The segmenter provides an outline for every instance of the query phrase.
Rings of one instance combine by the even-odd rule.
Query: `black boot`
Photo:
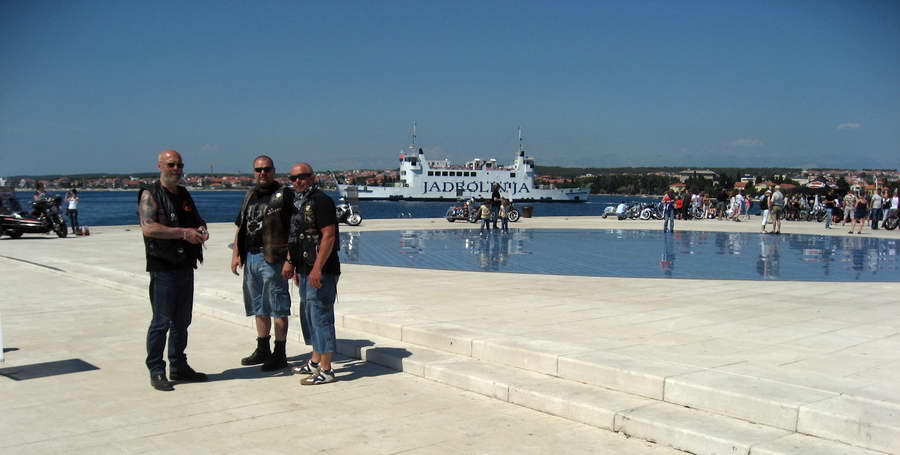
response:
[[[277,339],[274,343],[274,350],[268,360],[263,365],[261,368],[262,371],[274,371],[286,368],[288,365],[286,358],[286,340],[278,341]]]
[[[271,352],[269,344],[270,336],[263,337],[258,337],[257,340],[258,345],[255,351],[249,356],[241,359],[241,365],[251,365],[262,364],[268,361],[271,356]]]

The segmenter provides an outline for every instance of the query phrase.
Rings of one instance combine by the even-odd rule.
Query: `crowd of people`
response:
[[[297,163],[291,167],[289,188],[275,181],[275,165],[270,157],[262,155],[253,160],[255,186],[248,190],[236,218],[231,270],[236,275],[243,273],[243,297],[246,316],[254,318],[257,334],[254,352],[240,360],[241,365],[261,365],[261,371],[274,371],[287,368],[286,340],[292,305],[287,283],[292,279],[299,289],[301,330],[304,341],[312,350],[308,359],[292,368],[295,373],[304,375],[301,385],[318,385],[334,382],[336,378],[331,361],[336,348],[334,309],[340,272],[338,228],[334,201],[318,187],[312,167],[307,163]],[[149,291],[152,317],[147,336],[147,365],[152,388],[162,391],[173,391],[175,382],[205,382],[209,376],[190,367],[185,353],[192,314],[194,271],[203,260],[203,244],[210,238],[206,225],[187,189],[180,185],[184,164],[180,153],[166,149],[158,155],[159,181],[140,191],[138,211],[145,246],[146,268],[150,275]],[[167,345],[168,375],[163,355]],[[274,331],[274,350],[270,343]]]
[[[490,200],[481,205],[480,209],[479,217],[482,221],[480,233],[484,234],[491,230],[498,230],[497,222],[501,223],[500,229],[504,232],[508,232],[509,214],[511,205],[509,200],[501,196],[500,191],[500,185],[495,182],[492,186],[492,194]]]
[[[831,229],[833,224],[840,222],[842,226],[850,224],[850,233],[862,233],[863,226],[868,225],[874,230],[879,229],[880,223],[891,217],[896,217],[900,203],[897,189],[883,188],[875,191],[853,190],[841,195],[831,189],[820,195],[810,197],[800,193],[784,194],[780,185],[768,189],[755,199],[741,190],[720,190],[713,195],[704,192],[692,193],[687,190],[676,191],[670,190],[662,197],[663,232],[673,232],[675,220],[708,219],[739,221],[743,218],[749,221],[751,208],[754,202],[758,204],[762,218],[762,233],[781,233],[781,220],[792,221],[815,218],[816,213],[821,212],[827,229]],[[766,230],[771,223],[772,231]]]

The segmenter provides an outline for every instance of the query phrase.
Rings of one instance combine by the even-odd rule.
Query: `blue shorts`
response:
[[[288,283],[281,274],[283,262],[271,264],[265,260],[263,253],[252,254],[248,252],[244,266],[243,292],[246,314],[248,316],[287,317],[291,315],[290,310],[291,303],[288,288]]]
[[[339,275],[329,274],[323,274],[321,278],[322,287],[317,289],[308,284],[308,275],[300,275],[299,284],[299,290],[301,301],[301,326],[305,344],[312,345],[314,351],[321,354],[332,353],[336,351],[336,344],[334,306],[336,298],[336,291]]]

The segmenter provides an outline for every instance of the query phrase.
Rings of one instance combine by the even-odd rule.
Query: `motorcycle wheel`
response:
[[[350,215],[347,220],[347,224],[353,226],[357,226],[361,224],[362,220],[361,216],[359,214],[353,213],[355,214]]]
[[[5,233],[11,237],[11,238],[16,239],[22,237],[23,233],[18,231],[8,231]]]
[[[68,229],[66,223],[64,222],[60,222],[58,223],[57,223],[54,229],[55,232],[59,238],[63,238],[67,237],[68,233]]]
[[[651,210],[648,208],[646,208],[640,212],[640,216],[639,216],[641,220],[649,220],[651,217]]]
[[[508,216],[508,220],[511,222],[516,222],[519,220],[520,216],[518,210],[513,209],[509,211]]]
[[[824,214],[817,214],[816,217],[816,221],[818,222],[822,222],[824,219]]]
[[[895,217],[893,218],[889,218],[883,222],[883,227],[888,230],[892,230],[898,227],[898,221],[900,221],[900,219],[899,219]]]
[[[470,215],[467,219],[468,222],[471,223],[476,223],[478,219],[477,215]]]

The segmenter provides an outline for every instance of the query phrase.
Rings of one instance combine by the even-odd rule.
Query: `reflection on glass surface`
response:
[[[673,273],[675,260],[675,255],[673,243],[673,235],[663,235],[664,245],[662,251],[660,262],[660,267],[666,277],[671,277]]]
[[[757,271],[763,279],[777,279],[779,275],[780,258],[778,248],[777,236],[761,235],[759,237],[760,252],[756,263]]]
[[[762,280],[839,281],[898,282],[897,239],[804,235],[765,235],[748,233],[694,232],[663,233],[659,231],[601,229],[595,230],[530,230],[512,229],[509,233],[493,232],[481,236],[477,229],[389,231],[341,233],[341,260],[347,263],[449,270],[620,277]]]

